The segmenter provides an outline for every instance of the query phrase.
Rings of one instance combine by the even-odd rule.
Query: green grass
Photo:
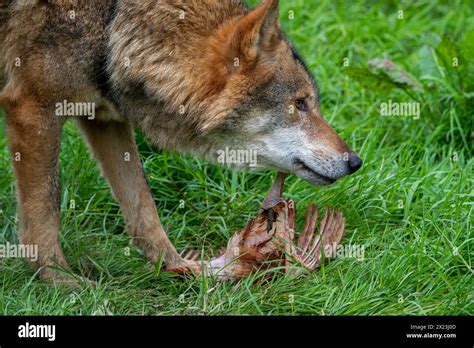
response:
[[[291,177],[286,186],[286,195],[296,200],[299,213],[298,226],[303,224],[302,213],[309,203],[336,207],[344,212],[347,222],[343,244],[364,245],[365,259],[339,258],[327,261],[316,273],[296,279],[285,275],[264,281],[261,273],[239,282],[224,283],[192,278],[183,279],[160,271],[159,265],[150,265],[135,246],[130,249],[119,208],[72,123],[65,127],[61,154],[62,172],[62,244],[68,260],[75,271],[98,281],[98,287],[74,290],[64,287],[53,287],[38,281],[26,263],[17,259],[0,259],[0,313],[11,315],[75,315],[99,314],[130,315],[182,314],[327,315],[428,315],[473,314],[473,171],[474,73],[473,69],[474,15],[472,1],[362,2],[293,0],[282,2],[282,26],[295,43],[320,84],[323,114],[365,161],[361,172],[325,189],[312,187],[298,179]],[[206,250],[218,248],[257,211],[274,173],[236,173],[200,160],[154,150],[139,134],[138,141],[147,174],[163,224],[170,226],[169,237],[179,249],[189,246]],[[0,243],[17,241],[14,178],[5,139],[2,135],[0,142]],[[366,68],[369,59],[389,57],[401,68],[406,69],[424,88],[417,92],[383,71],[376,73]],[[380,103],[392,101],[420,101],[421,118],[379,116]],[[460,59],[458,68],[449,64],[454,54]],[[404,20],[397,19],[399,9],[404,9]],[[294,10],[295,20],[288,20],[289,10]],[[343,67],[344,57],[349,58],[350,67]],[[75,200],[75,209],[70,208],[70,200]],[[180,208],[180,200],[185,200],[185,209]],[[1,117],[0,127],[4,132],[5,124]]]

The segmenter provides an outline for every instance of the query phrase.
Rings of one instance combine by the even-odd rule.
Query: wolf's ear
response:
[[[230,47],[236,58],[243,59],[247,63],[252,63],[258,58],[259,54],[271,51],[276,45],[280,39],[279,20],[279,0],[265,0],[261,5],[240,19],[236,24],[231,38]]]

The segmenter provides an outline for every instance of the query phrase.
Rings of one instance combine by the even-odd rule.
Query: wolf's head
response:
[[[215,103],[215,107],[232,108],[224,117],[209,118],[203,127],[203,131],[210,131],[221,148],[257,152],[257,169],[271,168],[296,175],[313,184],[327,185],[342,177],[355,172],[361,167],[362,161],[327,123],[320,113],[318,91],[313,79],[291,44],[280,30],[278,22],[278,0],[268,0],[247,14],[226,22],[209,40],[211,69],[213,73],[210,78],[225,84]],[[240,169],[252,169],[249,163],[228,163]]]

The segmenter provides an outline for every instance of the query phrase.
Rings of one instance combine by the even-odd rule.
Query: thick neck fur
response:
[[[202,139],[202,134],[209,125],[216,122],[228,113],[230,105],[219,105],[219,100],[227,100],[227,104],[231,104],[235,96],[222,96],[226,82],[224,68],[213,63],[219,59],[215,38],[226,27],[225,23],[231,23],[249,11],[241,0],[175,0],[143,1],[125,0],[118,5],[115,19],[110,28],[109,57],[109,71],[116,103],[120,110],[141,129],[158,146],[202,155],[211,150],[212,144]]]

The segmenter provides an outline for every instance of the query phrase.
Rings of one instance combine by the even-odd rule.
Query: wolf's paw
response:
[[[199,255],[199,252],[190,250],[192,251],[186,251],[181,253],[181,259],[172,262],[166,266],[165,271],[174,273],[183,274],[194,274],[196,275],[201,273],[203,266],[200,262],[196,261]]]
[[[74,289],[79,289],[85,287],[96,287],[97,283],[85,277],[76,275],[67,271],[62,270],[54,268],[49,266],[46,266],[39,271],[39,275],[42,280],[53,285],[58,286],[65,285],[70,287]]]

